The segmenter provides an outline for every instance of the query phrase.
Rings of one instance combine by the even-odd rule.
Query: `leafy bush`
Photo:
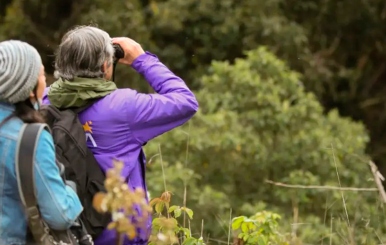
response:
[[[308,243],[316,243],[324,239],[329,239],[330,221],[341,220],[333,227],[342,227],[345,233],[350,233],[347,228],[354,224],[357,238],[364,236],[365,225],[362,219],[369,219],[381,235],[381,222],[377,220],[376,196],[374,192],[344,193],[344,206],[341,193],[336,191],[325,193],[314,190],[283,189],[266,184],[265,179],[293,184],[312,185],[330,185],[339,186],[337,172],[342,186],[367,187],[372,186],[371,175],[366,162],[365,147],[369,139],[363,125],[341,117],[336,110],[325,114],[322,107],[313,94],[305,92],[301,82],[301,75],[289,69],[284,62],[280,60],[265,48],[262,47],[246,53],[247,59],[237,59],[233,65],[227,62],[213,62],[208,74],[201,79],[202,89],[196,93],[200,106],[200,110],[190,123],[158,138],[146,146],[147,156],[158,155],[158,147],[161,143],[163,158],[167,167],[165,173],[169,190],[175,193],[177,202],[182,203],[185,183],[188,191],[187,203],[196,213],[196,218],[192,225],[199,229],[201,219],[205,219],[205,231],[212,237],[226,238],[227,219],[230,207],[238,214],[247,209],[257,211],[250,207],[264,206],[277,213],[283,215],[283,225],[296,236],[303,238]],[[148,183],[151,194],[161,194],[160,184],[163,178],[155,157],[148,167]],[[311,221],[309,225],[296,225],[292,228],[291,223],[307,223]]]

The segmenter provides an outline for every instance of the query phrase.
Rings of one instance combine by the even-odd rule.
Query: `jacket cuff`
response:
[[[159,60],[157,56],[147,51],[143,54],[142,54],[136,58],[133,62],[131,66],[139,73],[142,74],[145,72],[148,65],[155,63],[153,62],[158,62]]]

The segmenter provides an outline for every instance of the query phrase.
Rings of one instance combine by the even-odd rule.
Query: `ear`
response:
[[[102,72],[106,72],[108,68],[107,63],[107,62],[106,60],[103,64],[102,68]]]
[[[35,98],[35,94],[32,92],[31,92],[29,97],[31,97],[29,98],[34,100]]]
[[[36,102],[36,98],[34,93],[32,92],[31,92],[29,97],[31,102],[33,103]]]

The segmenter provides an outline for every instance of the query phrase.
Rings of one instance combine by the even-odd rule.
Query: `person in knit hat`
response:
[[[20,196],[15,173],[15,157],[19,134],[24,123],[43,123],[43,118],[38,111],[40,102],[42,98],[46,84],[44,70],[40,56],[35,48],[23,41],[0,41],[0,222],[0,245],[17,244],[27,244],[27,217]],[[43,219],[51,229],[63,230],[68,228],[74,224],[82,210],[82,206],[75,192],[63,182],[56,164],[54,144],[49,132],[45,131],[40,134],[35,152],[34,173],[35,189],[39,210]]]

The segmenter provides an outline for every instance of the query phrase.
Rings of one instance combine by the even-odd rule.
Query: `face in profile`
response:
[[[43,98],[44,91],[46,87],[46,79],[44,66],[42,65],[39,72],[37,85],[36,94],[37,99],[40,100]],[[30,97],[31,100],[34,101],[35,101],[35,96],[34,92],[31,92]]]

